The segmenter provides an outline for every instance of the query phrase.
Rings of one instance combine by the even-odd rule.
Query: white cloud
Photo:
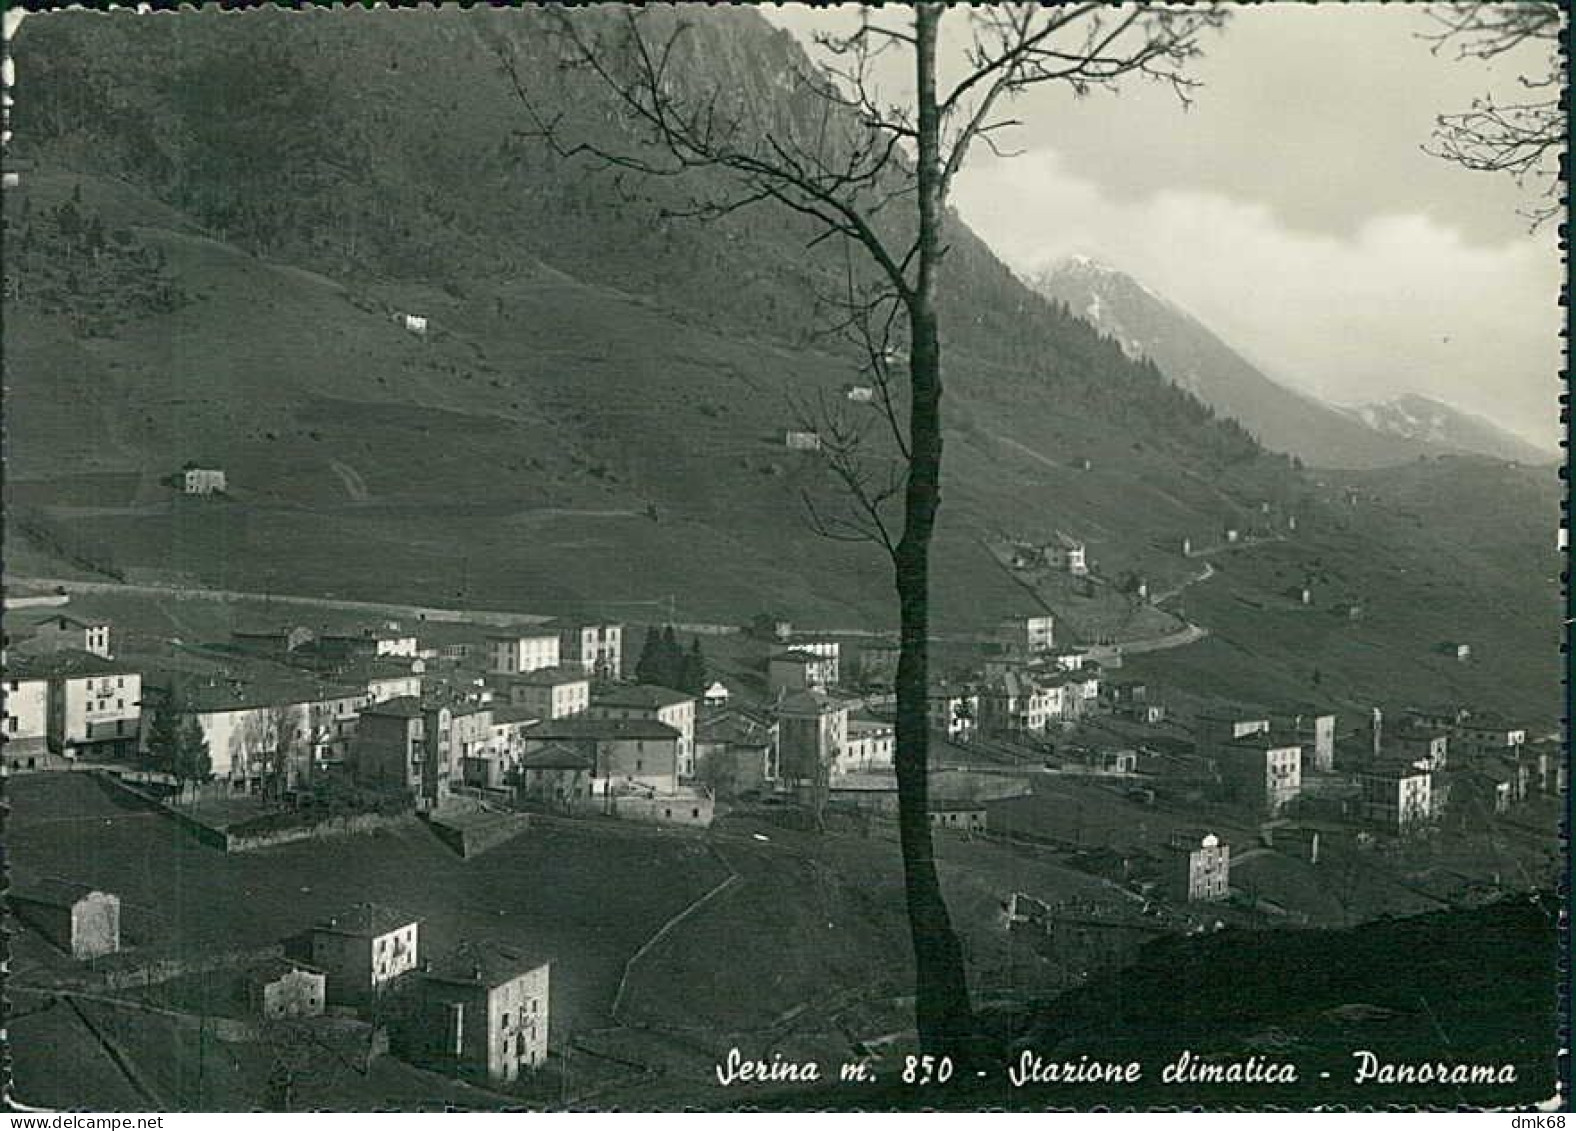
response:
[[[1034,271],[1072,253],[1086,253],[1123,269],[1181,305],[1277,378],[1342,403],[1416,392],[1480,413],[1546,446],[1557,441],[1561,310],[1556,304],[1563,275],[1552,233],[1500,243],[1468,243],[1457,230],[1429,218],[1426,200],[1415,213],[1376,215],[1349,237],[1292,229],[1265,205],[1199,189],[1165,189],[1144,199],[1116,201],[1065,168],[1055,152],[1041,149],[1009,160],[979,160],[961,174],[953,198],[962,216],[1015,268]]]

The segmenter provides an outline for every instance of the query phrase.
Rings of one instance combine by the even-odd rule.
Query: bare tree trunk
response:
[[[941,892],[935,864],[928,804],[928,722],[929,550],[938,506],[942,444],[940,419],[941,355],[935,301],[935,266],[939,256],[940,184],[939,118],[936,107],[935,52],[938,8],[923,4],[916,14],[919,129],[917,171],[920,220],[919,280],[909,301],[911,403],[909,432],[911,452],[905,495],[904,530],[895,552],[895,581],[900,609],[900,649],[896,679],[896,771],[899,801],[899,827],[907,904],[916,968],[916,1022],[921,1045],[927,1052],[966,1057],[974,1028],[961,947]]]

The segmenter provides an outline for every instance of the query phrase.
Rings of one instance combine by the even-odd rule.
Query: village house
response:
[[[1180,861],[1174,870],[1178,880],[1166,886],[1180,888],[1188,902],[1218,902],[1229,898],[1230,862],[1230,847],[1213,834],[1207,834],[1199,839],[1176,834],[1169,841],[1168,848]]]
[[[526,764],[534,753],[547,746],[556,745],[581,752],[591,760],[590,776],[592,793],[603,807],[611,809],[611,797],[618,792],[670,795],[678,791],[678,745],[681,736],[677,728],[655,719],[641,717],[611,718],[584,715],[540,722],[524,731],[525,752],[521,765]]]
[[[694,777],[694,740],[696,703],[694,697],[678,691],[649,684],[603,686],[594,691],[587,714],[595,719],[648,719],[668,725],[678,731],[677,771],[681,780]]]
[[[777,704],[780,770],[783,778],[790,781],[814,783],[824,774],[829,777],[847,742],[849,709],[846,703],[814,691],[800,691],[787,694]]]
[[[890,688],[894,685],[900,652],[898,644],[871,643],[863,645],[859,653],[856,668],[859,684],[870,687]]]
[[[206,468],[188,465],[182,471],[182,490],[185,495],[195,496],[227,493],[227,478],[224,470],[215,468]]]
[[[23,630],[30,635],[25,648],[29,653],[52,653],[62,651],[78,651],[113,660],[110,623],[104,621],[83,619],[67,613],[53,613],[47,616],[22,621]]]
[[[972,801],[953,801],[940,800],[930,802],[929,818],[932,828],[969,833],[985,833],[987,826],[987,815],[985,805]]]
[[[318,767],[345,760],[368,696],[357,686],[336,684],[270,666],[240,667],[200,680],[180,676],[154,677],[150,689],[174,693],[183,713],[196,719],[208,747],[212,775],[238,793],[256,793],[294,788]]]
[[[1089,572],[1085,543],[1057,530],[1054,540],[1044,548],[1045,561],[1051,568],[1063,571],[1074,576],[1086,576]]]
[[[539,714],[531,707],[488,702],[483,710],[467,717],[479,723],[485,719],[488,734],[485,741],[471,746],[470,752],[461,758],[460,775],[465,785],[476,788],[498,790],[507,788],[514,782],[516,773],[527,748],[526,736],[530,729],[541,721]]]
[[[1337,719],[1334,714],[1299,709],[1280,714],[1271,718],[1272,728],[1280,729],[1297,738],[1304,748],[1304,771],[1328,773],[1334,771]]]
[[[996,643],[1006,654],[1017,656],[1047,652],[1054,648],[1054,616],[1048,613],[1003,618],[997,626]]]
[[[873,386],[857,384],[849,384],[844,386],[844,395],[847,400],[854,403],[873,403],[875,396],[875,390]]]
[[[1207,742],[1227,742],[1248,737],[1257,734],[1267,734],[1271,729],[1271,720],[1267,715],[1260,717],[1245,713],[1235,713],[1223,711],[1197,713],[1194,720],[1194,726],[1200,740]]]
[[[550,965],[527,957],[520,951],[496,944],[467,942],[440,961],[426,963],[404,992],[398,1028],[401,1053],[420,1063],[440,1067],[457,1074],[507,1084],[533,1073],[545,1064],[548,1051]]]
[[[849,716],[843,750],[831,769],[834,775],[890,771],[893,767],[895,751],[895,728],[892,722],[866,716]]]
[[[48,941],[77,960],[87,960],[118,952],[121,946],[120,900],[113,894],[94,890],[85,885],[59,880],[48,879],[18,886],[9,891],[7,897],[13,913],[26,925],[41,933]]]
[[[1475,760],[1494,758],[1513,754],[1527,742],[1526,730],[1490,713],[1472,715],[1455,727],[1456,746],[1463,755]]]
[[[596,793],[596,756],[578,747],[550,741],[522,755],[518,763],[516,796],[521,802],[571,814],[593,808]]]
[[[49,764],[49,680],[41,674],[31,674],[24,663],[19,666],[9,665],[4,674],[4,694],[0,701],[0,752],[6,772],[41,768]]]
[[[980,717],[980,696],[968,688],[941,683],[931,685],[927,693],[927,717],[931,729],[943,733],[949,741],[966,743],[973,737]]]
[[[542,719],[557,719],[585,712],[590,706],[590,678],[579,665],[566,664],[555,667],[534,670],[508,680],[509,700],[512,705],[530,708]]]
[[[366,628],[352,632],[318,633],[316,643],[319,654],[331,659],[345,659],[353,657],[382,657],[415,659],[419,652],[417,635],[402,630],[396,622],[389,622],[379,626]]]
[[[701,702],[703,708],[721,708],[727,705],[731,696],[728,687],[719,680],[713,680],[703,691]]]
[[[785,432],[785,446],[790,450],[813,451],[819,451],[822,446],[821,438],[816,431],[794,430]]]
[[[500,674],[521,674],[537,670],[560,666],[560,636],[556,631],[537,629],[519,629],[508,632],[494,632],[487,634],[488,671]]]
[[[484,662],[487,650],[484,630],[476,625],[460,622],[425,621],[421,626],[418,637],[418,657],[430,661],[442,660],[467,665],[473,661]]]
[[[1423,769],[1432,770],[1446,769],[1449,761],[1450,731],[1436,727],[1425,726],[1410,719],[1405,719],[1401,724],[1393,729],[1387,737],[1387,743],[1398,759]]]
[[[252,971],[249,980],[249,994],[254,1012],[265,1020],[297,1019],[321,1016],[326,1006],[326,976],[324,972],[302,963],[283,958],[271,959]]]
[[[824,691],[836,684],[837,659],[818,655],[804,650],[796,649],[775,654],[768,658],[768,689],[771,694],[805,690]]]
[[[1301,770],[1302,746],[1293,738],[1275,736],[1266,731],[1255,731],[1217,744],[1213,749],[1218,771],[1231,797],[1257,810],[1276,816],[1292,803],[1301,792]]]
[[[451,698],[405,698],[369,705],[362,710],[353,748],[353,774],[359,785],[407,793],[418,809],[429,810],[441,806],[463,779],[466,763],[486,758],[492,747],[493,712],[486,706]]]
[[[986,734],[1007,736],[1042,733],[1053,718],[1067,717],[1069,700],[1068,683],[1061,681],[1041,680],[1027,671],[1008,670],[997,679],[988,683],[979,693],[979,729]]]
[[[792,637],[789,642],[789,650],[801,652],[818,657],[830,663],[826,673],[826,684],[831,687],[839,684],[841,676],[840,666],[841,646],[838,641],[822,636],[800,634]]]
[[[1433,777],[1430,771],[1404,762],[1395,761],[1367,767],[1355,775],[1360,791],[1359,815],[1362,820],[1393,833],[1408,833],[1424,826],[1433,818],[1432,789]]]
[[[623,625],[613,622],[567,618],[561,618],[550,622],[547,627],[556,628],[560,637],[559,662],[565,666],[577,666],[587,675],[602,680],[618,680],[622,674],[622,653]]]
[[[696,722],[696,750],[697,776],[717,797],[730,798],[749,793],[769,792],[775,788],[779,776],[778,763],[779,725],[738,708],[704,711]]]
[[[422,695],[425,662],[420,659],[381,657],[360,657],[332,665],[328,670],[337,683],[347,686],[365,687],[367,703],[381,703],[391,699]]]
[[[367,1008],[400,976],[418,967],[419,919],[378,904],[363,903],[310,928],[311,964],[325,975],[327,1002]]]
[[[131,758],[139,747],[143,697],[142,676],[124,664],[80,651],[63,651],[35,657],[23,657],[8,661],[5,677],[8,686],[6,727],[8,738],[14,722],[18,738],[37,727],[38,683],[44,683],[46,708],[45,737],[49,754],[73,762]]]

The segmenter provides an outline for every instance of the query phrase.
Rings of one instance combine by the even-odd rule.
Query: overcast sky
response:
[[[1143,83],[1077,100],[1061,89],[1033,90],[1012,107],[1024,124],[1010,141],[1017,154],[1006,161],[978,151],[955,185],[953,204],[1008,264],[1026,275],[1077,252],[1122,269],[1189,310],[1274,377],[1343,404],[1417,391],[1481,414],[1547,447],[1557,446],[1562,272],[1553,223],[1532,236],[1517,210],[1536,199],[1502,176],[1464,171],[1421,152],[1438,113],[1467,108],[1475,94],[1507,89],[1517,70],[1537,68],[1537,52],[1490,65],[1435,57],[1415,34],[1431,25],[1418,5],[1332,4],[1239,6],[1224,33],[1206,38],[1206,56],[1191,72],[1205,83],[1186,112],[1167,89]],[[766,15],[801,35],[832,17],[792,5]],[[888,93],[902,95],[894,73]]]

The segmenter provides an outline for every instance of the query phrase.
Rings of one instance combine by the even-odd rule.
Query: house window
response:
[[[501,1026],[506,1029],[508,1028],[510,1021],[510,1013],[507,1011],[503,1011],[501,1019]]]

